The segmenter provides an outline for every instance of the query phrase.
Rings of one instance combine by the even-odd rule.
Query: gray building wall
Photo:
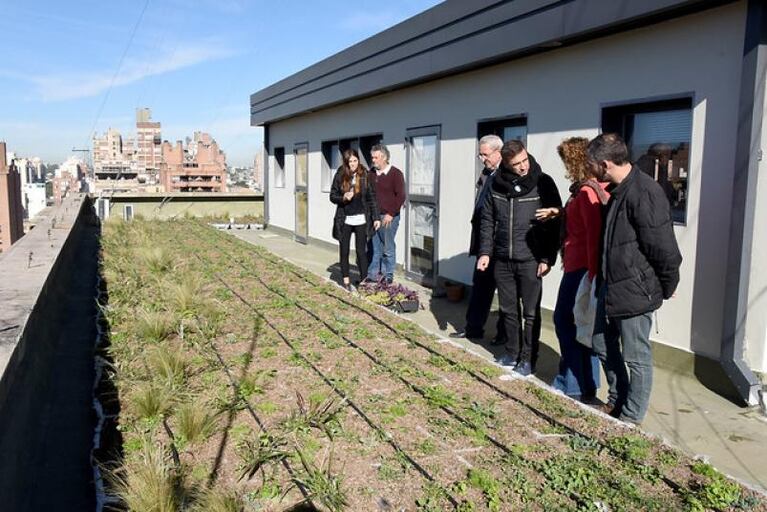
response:
[[[652,338],[670,346],[714,358],[719,357],[729,216],[746,4],[742,1],[655,25],[446,78],[270,124],[270,148],[285,146],[285,188],[275,188],[273,157],[269,166],[269,223],[290,230],[294,229],[294,167],[292,153],[293,143],[309,141],[309,237],[329,241],[334,207],[319,186],[322,164],[321,141],[381,132],[392,153],[392,163],[405,170],[405,136],[407,128],[441,125],[440,167],[439,274],[447,278],[470,282],[473,260],[467,256],[476,164],[476,133],[478,120],[517,114],[528,115],[528,149],[556,180],[563,195],[567,190],[563,167],[554,148],[568,136],[594,137],[600,130],[602,107],[618,104],[691,95],[693,99],[693,123],[688,186],[687,224],[674,228],[684,257],[680,285],[675,298],[667,302],[657,315]],[[767,370],[764,347],[765,325],[752,322],[747,360],[755,369]],[[543,305],[553,309],[561,273],[559,267],[545,279]],[[398,236],[398,262],[404,261],[404,217]],[[766,289],[767,279],[751,286],[752,294]],[[762,234],[754,249],[763,251],[767,244]],[[757,217],[765,219],[763,199]],[[767,311],[766,299],[760,296],[762,311]]]

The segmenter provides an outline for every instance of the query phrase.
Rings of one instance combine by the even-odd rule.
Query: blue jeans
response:
[[[625,393],[625,399],[618,419],[635,423],[641,423],[645,416],[648,409],[652,385],[653,371],[653,363],[651,346],[649,338],[652,322],[652,311],[637,316],[616,318],[608,318],[608,322],[606,334],[606,343],[617,345],[619,337],[622,350],[622,359],[628,369],[628,386]]]
[[[575,320],[573,312],[577,291],[583,277],[586,273],[586,269],[581,269],[565,273],[561,281],[553,318],[561,354],[559,366],[559,372],[551,386],[569,396],[579,398],[583,395],[593,395],[599,386],[599,360],[592,350],[577,341]]]
[[[608,375],[611,395],[615,396],[614,402],[619,413],[618,419],[635,423],[641,423],[645,416],[649,405],[653,375],[653,362],[651,346],[649,339],[652,322],[652,311],[629,317],[605,317],[604,312],[600,315],[598,309],[598,316],[602,317],[602,328],[603,336],[596,336],[595,330],[594,348],[605,365],[605,373],[612,373],[612,378]],[[600,291],[600,301],[603,307],[605,290]]]
[[[372,246],[373,250],[368,269],[368,279],[376,281],[382,276],[388,279],[393,279],[396,262],[396,250],[395,239],[400,219],[400,215],[396,215],[392,220],[388,227],[381,226],[375,233],[372,238]],[[381,221],[383,221],[383,215],[381,215]]]
[[[621,352],[619,343],[611,338],[608,345],[607,332],[608,322],[605,310],[605,298],[606,288],[604,284],[599,290],[594,335],[592,339],[592,349],[599,359],[604,370],[608,387],[608,403],[614,406],[619,412],[625,400],[625,395],[628,388],[628,376]]]

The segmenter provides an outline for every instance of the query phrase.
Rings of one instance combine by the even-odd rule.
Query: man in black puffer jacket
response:
[[[540,325],[540,304],[543,278],[555,263],[559,246],[559,220],[541,222],[536,220],[536,210],[543,208],[562,208],[561,199],[555,183],[552,178],[543,172],[533,157],[529,155],[520,141],[514,140],[505,143],[501,151],[502,164],[494,176],[490,193],[486,196],[481,215],[479,256],[476,269],[485,272],[492,258],[495,262],[495,278],[499,295],[500,311],[505,327],[505,340],[506,353],[499,360],[500,364],[524,376],[532,372],[532,361],[538,341],[536,325]],[[520,341],[518,304],[521,299],[524,328]]]
[[[638,424],[643,420],[648,408],[652,382],[653,361],[649,337],[652,321],[652,313],[660,307],[665,299],[671,298],[679,282],[679,269],[682,259],[674,234],[669,202],[660,185],[630,162],[626,143],[617,134],[602,134],[591,141],[588,147],[588,157],[599,180],[612,182],[611,196],[604,225],[601,277],[603,283],[600,295],[607,321],[603,339],[595,335],[594,349],[603,361],[607,372],[617,374],[618,398],[612,414],[623,420]],[[625,366],[629,371],[627,380]]]

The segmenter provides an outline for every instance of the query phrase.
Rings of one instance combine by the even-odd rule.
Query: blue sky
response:
[[[90,147],[91,134],[115,127],[125,135],[135,133],[135,108],[151,107],[154,120],[162,122],[162,138],[172,141],[189,136],[196,130],[208,131],[217,139],[231,165],[250,165],[261,141],[261,129],[249,127],[248,95],[436,4],[437,0],[340,1],[316,0],[123,0],[4,0],[0,17],[0,140],[7,140],[9,150],[26,157],[38,156],[49,162],[60,162],[70,155],[71,148]]]

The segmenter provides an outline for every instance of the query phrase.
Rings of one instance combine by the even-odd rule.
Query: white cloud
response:
[[[177,44],[174,49],[167,48],[139,58],[130,58],[125,60],[113,83],[114,70],[105,70],[94,72],[79,72],[71,71],[59,74],[52,74],[32,78],[39,96],[45,101],[60,101],[97,96],[107,90],[110,86],[117,87],[133,83],[148,77],[164,74],[200,64],[204,62],[221,59],[233,55],[234,51],[211,40],[203,42]]]

